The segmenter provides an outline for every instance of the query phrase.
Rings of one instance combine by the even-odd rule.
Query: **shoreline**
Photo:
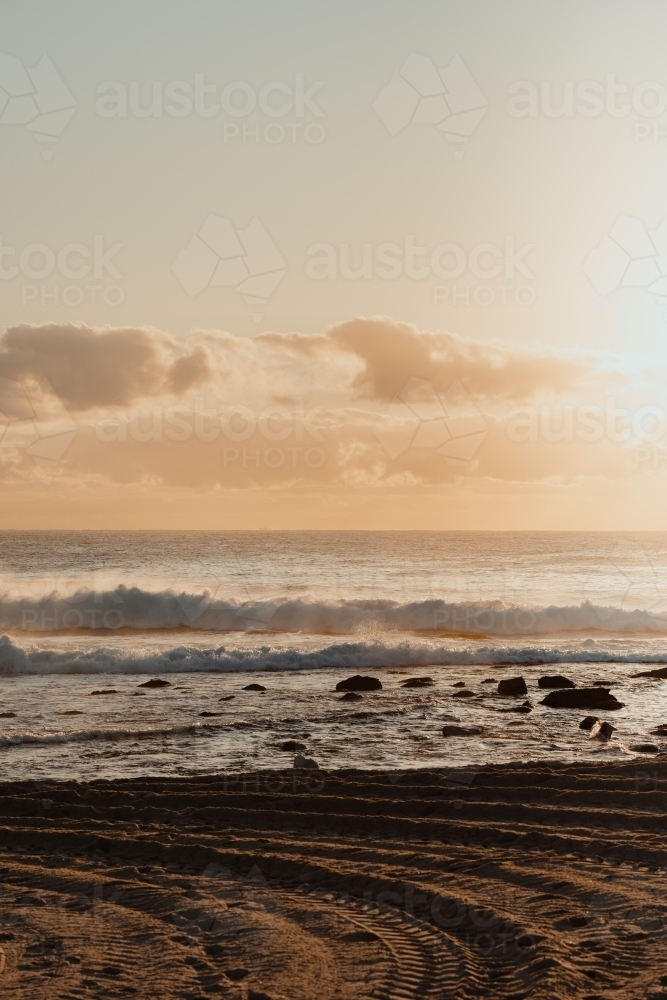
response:
[[[667,764],[654,760],[575,764],[550,762],[407,771],[283,770],[80,782],[5,782],[0,785],[0,867],[3,872],[0,941],[4,954],[3,984],[16,997],[124,996],[169,998],[217,996],[303,1000],[332,995],[357,1000],[367,997],[534,997],[661,996],[661,948],[667,941],[667,850],[663,844],[667,803]]]

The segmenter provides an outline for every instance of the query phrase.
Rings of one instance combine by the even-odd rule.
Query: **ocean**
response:
[[[300,741],[321,767],[395,768],[472,765],[510,760],[608,758],[637,754],[637,743],[658,742],[650,730],[667,723],[667,685],[664,680],[633,676],[667,661],[667,535],[662,533],[454,532],[24,532],[0,532],[0,778],[95,777],[255,770],[290,765],[295,754],[280,749],[285,740]],[[606,681],[625,708],[603,715],[616,727],[612,740],[600,742],[578,728],[583,712],[543,707],[537,680],[544,673],[564,673],[580,686]],[[526,679],[532,711],[516,715],[496,692],[497,680],[520,674]],[[383,689],[343,703],[335,683],[356,672],[379,677]],[[445,739],[441,730],[447,723],[480,728],[480,735]],[[405,688],[404,680],[427,675],[435,682],[424,688]],[[168,681],[164,687],[140,687],[152,677]],[[461,699],[461,682],[473,695]],[[253,681],[265,691],[244,690]]]

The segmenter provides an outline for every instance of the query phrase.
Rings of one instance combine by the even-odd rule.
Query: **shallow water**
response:
[[[203,771],[241,771],[290,766],[295,754],[279,750],[281,741],[300,740],[321,767],[395,768],[466,765],[547,758],[572,761],[625,758],[635,742],[662,742],[649,730],[667,721],[667,681],[631,677],[633,666],[570,664],[567,673],[581,685],[600,679],[613,681],[612,693],[627,706],[620,711],[593,713],[609,720],[616,729],[611,742],[600,742],[578,727],[586,711],[549,709],[539,703],[547,692],[536,688],[543,666],[523,668],[534,710],[525,716],[502,711],[525,700],[500,698],[494,684],[482,684],[484,678],[510,676],[515,670],[474,667],[430,667],[427,672],[436,682],[432,688],[404,689],[400,682],[411,676],[424,676],[425,670],[377,670],[384,689],[363,695],[360,701],[342,702],[334,686],[346,673],[328,668],[315,671],[170,675],[170,688],[142,689],[145,676],[109,674],[5,678],[0,683],[1,711],[16,711],[16,718],[1,720],[0,780],[48,777],[81,778],[131,776],[140,772],[161,775]],[[444,738],[441,727],[452,722],[485,728],[482,736]],[[477,697],[454,698],[456,680],[463,680]],[[261,682],[266,692],[242,690],[248,682]],[[93,696],[93,690],[112,690],[118,693]],[[648,770],[653,758],[639,753]]]
[[[571,760],[627,756],[636,742],[660,742],[649,730],[667,722],[667,681],[631,677],[649,664],[667,663],[667,616],[661,593],[667,592],[667,539],[664,535],[431,533],[5,533],[1,535],[0,660],[0,711],[17,713],[0,719],[0,777],[104,777],[289,766],[293,756],[278,749],[281,741],[299,738],[322,767],[409,767],[548,758]],[[606,715],[617,729],[610,743],[602,744],[578,728],[585,712],[548,709],[540,704],[539,675],[563,671],[580,685],[608,679],[626,708]],[[521,673],[527,679],[533,711],[523,716],[501,711],[509,705],[484,679]],[[335,682],[356,671],[380,676],[384,689],[351,703],[338,703]],[[481,736],[445,739],[441,727],[452,721],[485,727]],[[399,681],[428,673],[437,683],[431,688],[404,690]],[[157,691],[137,687],[150,674],[167,678],[171,686]],[[473,699],[454,699],[458,679],[477,694]],[[266,685],[265,693],[242,691],[251,680]],[[107,687],[118,693],[92,696],[91,691]]]

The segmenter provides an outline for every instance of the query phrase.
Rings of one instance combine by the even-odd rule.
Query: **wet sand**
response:
[[[410,998],[652,998],[667,997],[667,763],[655,760],[607,764],[517,764],[466,770],[271,772],[78,783],[28,782],[0,785],[1,983],[4,995],[28,1000],[103,997],[180,998],[230,997],[236,1000]]]

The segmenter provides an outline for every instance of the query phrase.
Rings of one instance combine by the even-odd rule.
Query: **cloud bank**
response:
[[[94,329],[82,324],[59,325],[50,323],[38,326],[26,324],[8,328],[0,340],[0,371],[4,377],[21,382],[26,380],[47,381],[65,406],[74,411],[82,411],[101,406],[123,406],[142,398],[167,392],[182,393],[210,376],[206,355],[202,347],[184,348],[173,338],[159,330],[143,328],[110,328]]]
[[[638,437],[631,413],[609,428],[608,394],[631,391],[626,363],[607,355],[503,343],[483,343],[451,334],[423,331],[386,317],[352,319],[315,334],[264,332],[253,338],[236,337],[222,330],[195,330],[184,340],[152,327],[92,328],[82,324],[9,327],[0,339],[0,376],[19,384],[45,384],[77,424],[77,434],[58,464],[58,474],[80,481],[131,483],[190,489],[311,486],[317,489],[441,485],[463,475],[496,481],[565,483],[584,477],[629,478]],[[17,433],[4,437],[0,412],[0,475],[6,480],[29,478],[35,471]]]

